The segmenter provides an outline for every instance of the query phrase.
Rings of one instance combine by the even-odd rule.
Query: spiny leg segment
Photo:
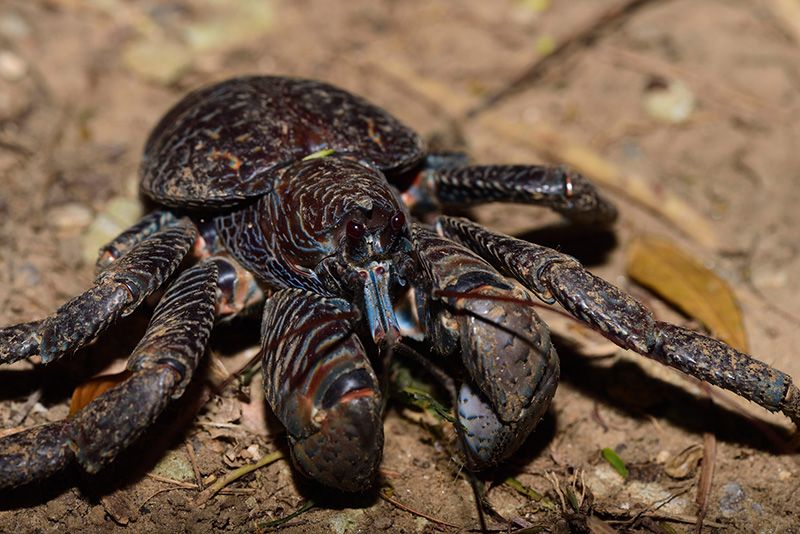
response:
[[[135,227],[122,235],[102,251],[98,264],[106,265],[96,276],[94,287],[64,304],[51,316],[45,319],[0,329],[0,364],[9,363],[37,354],[47,363],[76,350],[90,342],[118,318],[132,313],[143,301],[169,278],[186,255],[198,233],[191,220],[163,216],[162,227],[156,227],[157,221],[144,220],[144,228]]]
[[[156,308],[145,334],[129,358],[128,367],[133,374],[125,381],[99,396],[76,414],[64,420],[32,428],[0,439],[0,488],[13,487],[42,479],[59,471],[75,460],[88,472],[95,473],[114,459],[120,451],[129,445],[153,423],[171,399],[179,397],[190,380],[200,358],[204,352],[215,319],[218,267],[214,261],[205,261],[182,273],[168,289]]]
[[[403,194],[403,198],[412,210],[419,214],[439,211],[443,207],[463,207],[491,202],[506,202],[523,203],[548,207],[577,222],[597,224],[608,224],[614,221],[617,215],[616,208],[602,196],[585,177],[564,167],[536,165],[505,165],[461,166],[461,155],[453,154],[451,163],[445,155],[437,154],[432,157],[427,168],[421,170],[411,187]]]
[[[440,216],[438,226],[444,234],[459,241],[478,253],[503,273],[516,278],[546,302],[557,302],[577,318],[593,326],[619,346],[630,349],[711,384],[727,389],[774,412],[781,411],[800,427],[800,392],[788,375],[719,341],[675,325],[655,320],[651,312],[637,301],[606,281],[589,273],[573,258],[550,249],[494,232],[465,219]]]

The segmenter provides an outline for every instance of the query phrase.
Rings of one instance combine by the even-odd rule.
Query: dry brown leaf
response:
[[[730,287],[712,271],[705,267],[696,259],[667,239],[654,236],[643,236],[633,240],[628,248],[627,261],[627,273],[634,281],[652,290],[688,315],[701,321],[713,334],[732,346],[742,351],[747,351],[747,343],[742,316],[738,303]]]
[[[702,445],[697,444],[693,444],[672,457],[664,464],[664,471],[669,477],[681,480],[694,476],[698,465],[703,458],[704,453]]]
[[[69,414],[72,415],[78,412],[98,396],[127,379],[132,374],[128,371],[124,371],[120,373],[98,376],[76,387],[71,398]]]
[[[129,522],[134,521],[138,518],[138,508],[131,499],[125,490],[120,489],[101,497],[100,501],[103,507],[110,517],[118,524],[124,526],[129,524]]]

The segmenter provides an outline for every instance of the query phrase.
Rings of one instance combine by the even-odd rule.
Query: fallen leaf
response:
[[[121,490],[117,490],[101,497],[100,501],[103,507],[110,517],[118,524],[123,526],[127,525],[131,520],[135,521],[138,517],[138,513],[137,508],[127,495],[125,491]]]
[[[667,239],[654,236],[643,236],[633,240],[628,248],[627,261],[627,273],[634,281],[650,289],[688,315],[702,322],[712,334],[741,351],[747,351],[747,343],[742,316],[737,300],[728,284],[712,271],[704,266],[696,259]]]
[[[704,453],[702,445],[694,444],[678,453],[667,461],[664,466],[665,473],[672,478],[679,479],[685,479],[694,475],[698,465],[703,458]]]
[[[89,404],[93,400],[103,393],[119,384],[128,378],[131,374],[128,370],[123,372],[114,374],[100,376],[83,383],[76,387],[73,393],[70,404],[69,415],[73,415]]]

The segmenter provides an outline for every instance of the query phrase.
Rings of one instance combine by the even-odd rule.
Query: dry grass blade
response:
[[[256,470],[271,464],[285,457],[279,450],[262,457],[258,462],[243,466],[231,472],[224,477],[218,480],[199,494],[195,501],[199,505],[203,504],[209,500],[217,493],[231,483],[248,474]]]
[[[716,336],[732,346],[743,351],[748,350],[742,315],[737,301],[730,287],[712,271],[706,268],[696,259],[667,239],[653,236],[644,236],[634,240],[628,247],[627,270],[629,276],[638,283],[649,288],[690,316],[699,320]]]

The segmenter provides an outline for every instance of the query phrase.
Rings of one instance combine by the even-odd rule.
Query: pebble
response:
[[[724,485],[721,489],[722,495],[719,502],[719,507],[721,514],[725,517],[731,517],[741,510],[746,498],[745,490],[737,483],[732,482]]]
[[[181,450],[170,450],[157,464],[153,469],[153,473],[171,479],[181,481],[194,481],[195,477],[193,469],[186,454]]]
[[[24,78],[28,71],[28,66],[24,59],[15,53],[9,50],[2,50],[0,53],[0,78],[11,82],[15,82]]]
[[[644,107],[649,116],[660,122],[670,124],[681,124],[688,120],[695,108],[695,97],[689,88],[683,83],[677,80],[665,81],[659,80],[657,84],[653,83],[651,87],[647,89],[644,98]]]
[[[12,40],[27,37],[30,33],[30,26],[22,16],[17,13],[9,12],[0,16],[0,35]]]
[[[91,222],[84,233],[82,255],[84,262],[91,263],[96,261],[99,249],[113,239],[123,231],[138,221],[143,212],[141,204],[135,199],[124,197],[114,197],[108,203],[102,212],[98,214]]]
[[[72,233],[77,233],[87,227],[92,222],[93,214],[90,208],[80,203],[68,203],[51,209],[48,220],[51,225],[60,230]]]

